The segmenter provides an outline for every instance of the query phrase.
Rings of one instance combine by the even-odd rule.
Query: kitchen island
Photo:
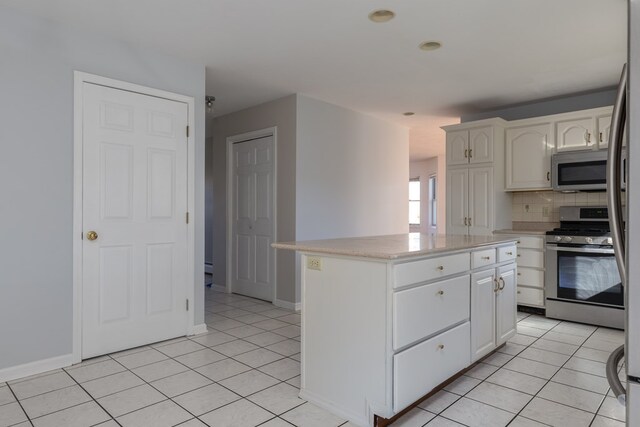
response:
[[[276,249],[293,250],[301,253],[302,348],[301,361],[301,397],[359,426],[382,426],[504,343],[516,333],[516,239],[508,236],[451,236],[411,233],[399,235],[323,240],[273,244]]]

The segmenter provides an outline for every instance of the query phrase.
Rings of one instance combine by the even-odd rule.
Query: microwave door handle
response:
[[[546,248],[547,250],[556,251],[568,252],[581,253],[606,254],[610,255],[614,253],[614,249],[604,248],[587,248],[581,247],[583,248],[568,247],[552,245],[547,245]]]
[[[609,140],[607,168],[606,174],[607,192],[607,202],[609,214],[609,219],[614,251],[623,287],[626,283],[625,252],[625,246],[622,211],[621,188],[622,184],[621,179],[621,169],[623,137],[626,120],[626,99],[627,77],[627,63],[623,68],[619,84],[612,116],[611,128]]]

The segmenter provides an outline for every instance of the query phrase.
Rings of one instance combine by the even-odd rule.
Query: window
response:
[[[420,225],[420,182],[419,178],[414,178],[409,181],[409,225]]]
[[[435,227],[437,224],[437,210],[436,189],[437,185],[436,184],[436,177],[437,176],[433,175],[429,177],[428,187],[429,189],[429,210],[430,226]]]

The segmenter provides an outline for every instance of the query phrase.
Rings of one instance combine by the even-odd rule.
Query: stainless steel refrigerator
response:
[[[607,182],[609,214],[616,255],[625,291],[626,315],[626,341],[624,346],[613,352],[607,364],[607,376],[613,391],[621,404],[626,404],[627,426],[640,426],[640,0],[629,0],[628,27],[628,63],[622,74],[615,107],[610,140]],[[621,165],[620,156],[625,130],[627,137],[627,166]],[[627,179],[626,194],[620,195],[620,171],[626,172]],[[623,356],[626,361],[621,382],[618,378],[616,366]],[[622,221],[622,209],[627,209],[626,224]],[[622,201],[626,197],[626,206]]]

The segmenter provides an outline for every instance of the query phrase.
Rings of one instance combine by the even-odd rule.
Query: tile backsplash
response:
[[[606,192],[594,192],[564,193],[549,191],[539,191],[537,192],[514,192],[512,202],[512,221],[517,222],[525,221],[528,222],[544,222],[555,223],[559,222],[559,206],[598,206],[607,204],[606,196]]]

